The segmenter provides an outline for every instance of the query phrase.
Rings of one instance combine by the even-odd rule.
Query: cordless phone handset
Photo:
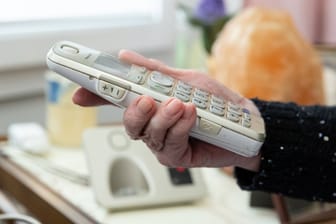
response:
[[[214,95],[208,92],[176,79],[156,71],[150,71],[143,67],[124,63],[114,56],[68,41],[62,41],[55,44],[49,51],[47,57],[47,63],[50,69],[54,71],[114,104],[126,108],[134,99],[140,95],[148,95],[154,98],[158,102],[164,101],[171,97],[175,97],[184,102],[192,102],[197,107],[197,117],[196,122],[190,133],[190,136],[247,157],[251,157],[257,155],[262,144],[265,138],[265,133],[264,122],[262,118],[251,113],[246,109],[227,100]]]

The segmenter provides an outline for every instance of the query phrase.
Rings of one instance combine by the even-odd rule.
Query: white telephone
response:
[[[75,82],[94,93],[111,102],[123,107],[127,107],[133,99],[140,95],[148,95],[154,98],[157,102],[161,102],[171,97],[175,97],[184,102],[193,102],[197,108],[197,119],[195,124],[190,133],[190,135],[201,140],[232,151],[238,154],[249,157],[257,155],[262,144],[265,138],[265,133],[264,122],[262,118],[250,113],[247,109],[221,98],[201,89],[196,88],[188,84],[156,71],[149,71],[145,68],[134,65],[127,64],[120,61],[115,57],[87,47],[74,43],[66,41],[62,41],[55,44],[50,50],[47,56],[47,63],[50,69]]]
[[[194,201],[203,198],[206,194],[206,187],[199,169],[195,168],[190,169],[184,168],[169,168],[160,164],[144,143],[140,141],[130,140],[121,124],[116,126],[91,128],[84,132],[83,145],[86,151],[90,174],[90,181],[94,191],[97,201],[103,206],[112,210],[170,204]]]

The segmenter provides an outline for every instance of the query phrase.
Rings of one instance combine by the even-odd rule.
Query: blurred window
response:
[[[174,16],[174,0],[97,0],[93,1],[63,0],[52,1],[48,0],[12,0],[3,2],[0,8],[0,48],[5,54],[0,55],[0,70],[16,67],[32,66],[44,63],[45,54],[51,45],[55,42],[61,40],[72,40],[101,50],[112,51],[116,51],[121,48],[129,48],[137,50],[146,50],[168,48],[172,47]]]

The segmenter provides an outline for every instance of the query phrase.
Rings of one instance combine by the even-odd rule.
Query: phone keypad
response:
[[[148,88],[166,95],[175,97],[179,99],[184,102],[190,102],[194,104],[197,108],[208,111],[213,114],[217,116],[222,117],[232,122],[237,123],[243,126],[243,127],[250,128],[252,123],[251,118],[250,112],[248,110],[230,102],[227,102],[223,99],[217,96],[213,95],[208,92],[201,89],[196,88],[182,81],[176,80],[171,77],[156,71],[150,72],[144,69],[141,73],[142,73],[141,78],[137,77],[139,71],[132,74],[130,72],[129,75],[129,80],[136,80],[134,82],[139,84],[143,83]],[[220,129],[220,125],[214,123],[203,118],[201,118],[199,122],[199,128],[204,131],[210,134],[218,133]],[[136,77],[130,77],[132,75]],[[142,80],[141,82],[137,80]]]

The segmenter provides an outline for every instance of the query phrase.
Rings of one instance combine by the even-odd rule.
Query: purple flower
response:
[[[226,11],[225,0],[200,0],[194,14],[195,18],[196,18],[204,23],[208,25],[225,16]]]

